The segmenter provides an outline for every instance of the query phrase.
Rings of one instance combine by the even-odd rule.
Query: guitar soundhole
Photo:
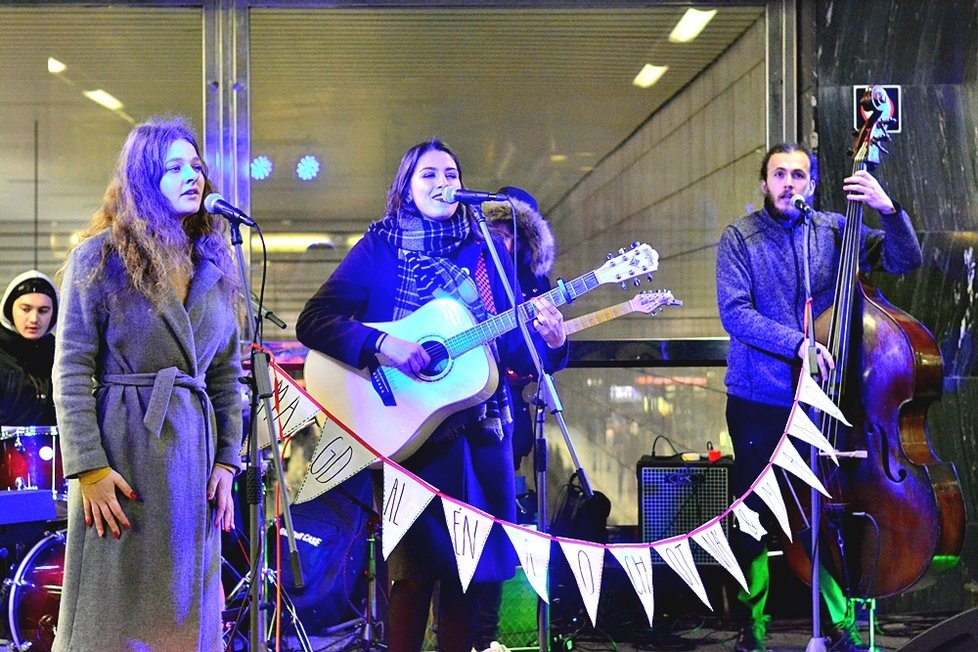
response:
[[[446,347],[442,342],[436,341],[426,341],[422,345],[431,358],[429,365],[420,373],[421,376],[430,379],[435,379],[445,374],[448,370],[450,366],[451,360]]]

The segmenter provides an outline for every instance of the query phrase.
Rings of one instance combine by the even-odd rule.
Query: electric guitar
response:
[[[683,301],[674,298],[670,290],[658,290],[656,291],[643,291],[628,301],[569,320],[564,322],[565,333],[569,335],[634,312],[640,312],[654,316],[668,306],[683,306]]]
[[[372,370],[354,368],[311,349],[305,361],[304,374],[307,391],[337,420],[345,425],[385,457],[399,462],[411,455],[447,416],[483,402],[493,395],[498,383],[498,372],[488,342],[517,327],[517,318],[526,324],[535,316],[535,309],[530,301],[477,323],[465,305],[451,298],[436,298],[405,318],[392,322],[367,324],[394,336],[421,344],[432,359],[429,366],[416,375],[407,375],[392,367],[379,366]],[[554,288],[543,295],[556,306],[565,304],[603,284],[633,281],[638,284],[642,275],[650,276],[658,269],[658,253],[647,244],[636,244],[628,252],[622,249],[598,269],[566,282],[559,280]]]

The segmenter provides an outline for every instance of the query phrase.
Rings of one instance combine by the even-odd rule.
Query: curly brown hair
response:
[[[193,271],[202,260],[211,259],[223,272],[222,286],[231,298],[239,294],[240,282],[232,262],[225,234],[226,222],[219,217],[207,213],[202,204],[197,213],[178,221],[173,218],[170,203],[160,189],[160,181],[164,175],[166,157],[171,145],[178,140],[187,140],[200,156],[198,140],[189,121],[183,116],[153,117],[132,129],[124,145],[101,205],[79,236],[79,243],[105,230],[110,230],[100,262],[88,278],[91,283],[104,272],[107,255],[114,252],[118,254],[134,288],[150,299],[158,310],[162,305],[163,299],[173,291],[176,278],[192,278]],[[204,168],[205,181],[202,197],[213,191]]]

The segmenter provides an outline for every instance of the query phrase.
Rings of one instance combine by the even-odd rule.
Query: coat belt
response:
[[[174,386],[192,390],[201,400],[205,407],[206,417],[205,421],[207,430],[210,430],[210,419],[211,403],[206,391],[206,383],[203,375],[192,376],[175,367],[169,367],[153,373],[106,374],[102,376],[100,384],[104,386],[118,386],[153,387],[143,422],[148,431],[159,439]]]

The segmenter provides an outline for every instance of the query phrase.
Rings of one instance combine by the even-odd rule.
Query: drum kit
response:
[[[0,431],[0,497],[8,504],[17,506],[7,511],[6,524],[46,521],[48,527],[43,536],[20,560],[12,576],[3,582],[7,600],[9,632],[12,639],[12,651],[50,652],[58,616],[63,576],[65,541],[64,521],[54,519],[57,514],[63,514],[67,491],[58,443],[58,428],[53,426],[31,426],[23,427],[1,426]]]

